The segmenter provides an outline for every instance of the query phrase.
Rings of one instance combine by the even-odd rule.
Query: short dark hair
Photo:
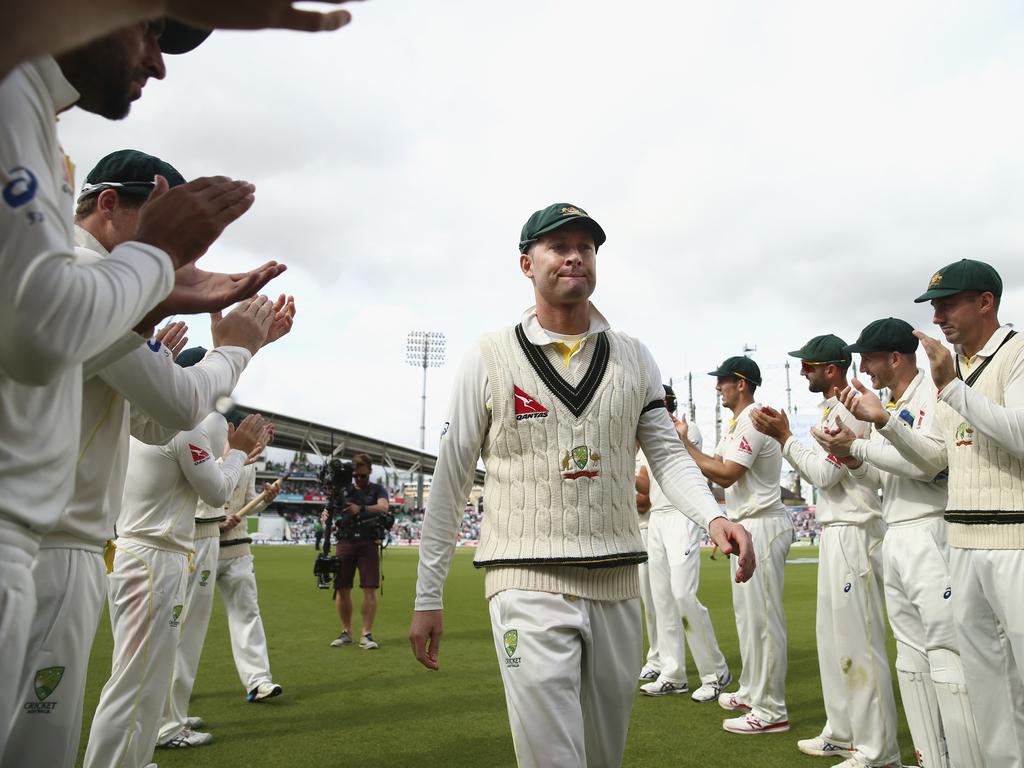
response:
[[[354,455],[352,459],[354,466],[365,467],[370,470],[373,467],[371,457],[365,453],[359,453]]]
[[[94,194],[79,199],[75,212],[75,222],[78,223],[91,215],[95,210],[99,194]],[[118,204],[123,207],[128,208],[139,208],[145,203],[147,198],[142,198],[135,195],[126,195],[118,192]]]

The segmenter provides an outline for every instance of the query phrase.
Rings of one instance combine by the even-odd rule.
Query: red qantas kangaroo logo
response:
[[[189,443],[188,446],[189,447],[194,464],[198,464],[202,463],[210,458],[210,454],[204,449],[193,444]]]
[[[522,391],[519,387],[514,385],[515,413],[515,417],[517,421],[534,418],[543,418],[548,416],[548,410],[542,405],[532,396]]]
[[[741,437],[738,449],[749,454],[752,454],[752,448],[750,444],[745,435]]]

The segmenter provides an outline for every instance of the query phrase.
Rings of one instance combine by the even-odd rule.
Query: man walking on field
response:
[[[424,522],[411,641],[415,657],[429,669],[438,669],[442,623],[441,596],[477,461],[482,456],[486,467],[485,512],[475,564],[486,569],[485,587],[519,766],[618,766],[622,759],[641,649],[641,623],[637,564],[646,558],[638,528],[633,479],[637,441],[671,503],[709,531],[725,552],[738,555],[737,580],[749,579],[755,563],[748,532],[725,518],[678,437],[664,406],[660,372],[648,350],[637,340],[613,329],[588,299],[596,288],[596,251],[606,241],[603,229],[582,209],[562,202],[533,213],[523,228],[519,242],[521,271],[533,283],[536,305],[527,310],[518,324],[484,337],[465,361],[457,377]]]

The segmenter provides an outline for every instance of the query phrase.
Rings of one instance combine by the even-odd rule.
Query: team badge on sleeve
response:
[[[752,448],[745,435],[741,437],[739,444],[739,450],[748,454],[752,454]]]
[[[209,452],[202,448],[193,444],[189,443],[188,446],[190,450],[193,462],[196,465],[200,464],[210,459],[210,456]]]

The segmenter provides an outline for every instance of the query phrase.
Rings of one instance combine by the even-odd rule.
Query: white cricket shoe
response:
[[[723,720],[723,729],[729,732],[748,735],[755,734],[776,733],[788,731],[790,726],[788,720],[775,723],[765,723],[750,712],[744,716]]]
[[[338,637],[330,643],[331,647],[339,647],[352,644],[353,640],[350,634],[347,630],[343,630]]]
[[[650,681],[657,680],[660,675],[660,671],[646,664],[642,669],[639,675],[639,681]]]
[[[819,735],[813,738],[798,740],[797,743],[798,750],[805,754],[813,756],[834,757],[840,757],[853,751],[851,747],[841,745],[826,740]]]
[[[655,697],[687,693],[689,689],[686,682],[679,683],[675,683],[668,681],[663,682],[653,681],[640,686],[640,690],[643,695]]]
[[[718,701],[719,705],[724,709],[730,711],[746,712],[751,709],[749,705],[743,702],[737,697],[736,693],[723,693],[719,694]]]
[[[213,741],[213,736],[209,733],[194,731],[189,728],[185,728],[176,736],[158,745],[160,748],[185,748],[202,746],[208,744]]]
[[[714,681],[703,684],[692,693],[691,699],[699,703],[706,703],[718,699],[723,689],[729,685],[732,681],[732,677],[731,672],[727,670],[725,674]]]
[[[194,730],[202,727],[204,724],[202,717],[196,716],[190,716],[186,718],[185,725],[188,728]]]
[[[865,768],[865,765],[853,758],[848,758],[842,762],[834,765],[830,768]],[[897,762],[885,764],[879,768],[902,768],[902,763],[898,761]]]
[[[251,703],[259,702],[280,695],[283,691],[283,687],[270,681],[263,681],[247,693],[246,700]]]
[[[379,649],[379,644],[373,640],[371,633],[366,633],[361,636],[359,643],[360,648],[366,650]]]

